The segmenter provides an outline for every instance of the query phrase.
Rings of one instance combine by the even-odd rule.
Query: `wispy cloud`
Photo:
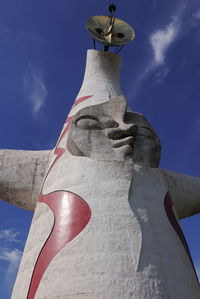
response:
[[[5,285],[7,286],[7,291],[10,293],[12,290],[13,286],[16,276],[19,265],[21,259],[22,253],[19,249],[15,248],[16,249],[1,248],[0,251],[0,261],[4,261],[8,263],[4,278]]]
[[[7,269],[6,276],[7,277],[9,278],[9,275],[13,273],[13,271],[14,271],[18,268],[20,260],[21,260],[22,253],[19,249],[15,248],[16,249],[1,248],[0,251],[0,260],[8,262],[8,264],[9,264]]]
[[[161,69],[157,71],[155,75],[155,80],[157,84],[158,82],[158,84],[163,82],[165,78],[168,74],[170,71],[169,67],[165,66],[166,67],[159,68]]]
[[[173,17],[172,21],[169,24],[162,28],[160,28],[151,33],[149,37],[149,44],[152,51],[151,55],[151,59],[147,62],[146,66],[143,67],[141,71],[138,75],[136,81],[134,85],[134,90],[131,90],[131,97],[135,98],[139,91],[143,83],[149,76],[151,74],[155,71],[155,83],[162,83],[170,71],[169,67],[165,63],[166,55],[168,50],[175,40],[179,33],[181,21],[177,17]]]
[[[165,60],[165,57],[166,53],[170,46],[174,41],[179,31],[180,27],[180,21],[177,19],[175,19],[163,29],[159,29],[151,34],[149,40],[150,40],[150,44],[152,47],[153,52],[154,64],[158,66],[164,64]]]
[[[16,238],[19,236],[19,232],[12,228],[13,229],[8,229],[0,230],[0,240],[7,243],[8,242],[18,242],[20,241]]]
[[[2,263],[5,263],[3,267],[5,272],[4,277],[4,281],[0,282],[2,283],[2,287],[6,286],[6,293],[10,294],[12,290],[21,258],[22,254],[21,250],[17,248],[13,248],[13,244],[20,242],[19,238],[20,232],[13,228],[9,229],[6,229],[0,230],[0,258],[1,266],[2,268]]]
[[[47,95],[47,90],[45,85],[42,71],[36,68],[29,64],[28,68],[24,75],[23,80],[23,89],[25,97],[30,101],[31,106],[33,114],[36,115],[40,110],[45,103],[45,102]]]
[[[187,7],[184,25],[185,29],[184,31],[187,33],[192,29],[196,27],[199,27],[200,23],[200,4],[199,0],[190,0]]]
[[[195,13],[194,16],[194,18],[198,21],[200,21],[200,5],[198,9]]]
[[[142,65],[141,71],[137,74],[137,78],[135,82],[133,87],[130,91],[130,97],[135,100],[139,92],[142,85],[147,78],[153,73],[155,79],[155,83],[162,83],[170,71],[170,69],[167,63],[167,55],[170,48],[179,38],[185,34],[195,26],[200,23],[200,8],[196,1],[186,0],[178,3],[175,9],[174,13],[170,18],[168,24],[159,27],[148,35],[148,43],[150,46],[151,53],[149,53],[149,59],[147,63]],[[188,15],[188,10],[190,10],[190,15]],[[184,24],[187,23],[187,26]]]

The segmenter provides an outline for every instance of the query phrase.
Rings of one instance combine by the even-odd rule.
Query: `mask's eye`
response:
[[[124,38],[126,36],[124,34],[119,32],[119,33],[116,34],[117,38]]]
[[[80,117],[76,120],[75,124],[78,128],[86,130],[101,130],[102,128],[97,118],[94,117],[89,115],[85,115]]]
[[[95,28],[95,30],[98,34],[102,35],[103,34],[103,30],[100,28]]]

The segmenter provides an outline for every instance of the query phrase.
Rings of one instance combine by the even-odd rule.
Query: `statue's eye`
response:
[[[92,116],[89,116],[85,115],[87,116],[82,116],[76,120],[75,124],[78,128],[86,130],[100,130],[102,129],[101,125],[98,120],[98,119]]]

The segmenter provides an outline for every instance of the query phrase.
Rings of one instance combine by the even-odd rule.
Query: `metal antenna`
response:
[[[112,13],[114,13],[116,10],[116,5],[115,4],[111,4],[108,6],[108,10]]]
[[[96,42],[94,38],[93,39],[93,44],[95,50],[96,48]]]
[[[111,30],[111,32],[114,26],[115,20],[115,16],[116,6],[114,4],[110,4],[112,5],[109,5],[108,9],[110,12],[111,13],[110,18],[110,26],[112,26]]]

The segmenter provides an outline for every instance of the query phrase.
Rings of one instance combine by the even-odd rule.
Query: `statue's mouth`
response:
[[[115,140],[111,140],[112,147],[117,148],[122,147],[126,145],[127,145],[133,148],[135,139],[136,138],[132,136],[128,136],[120,139]]]

